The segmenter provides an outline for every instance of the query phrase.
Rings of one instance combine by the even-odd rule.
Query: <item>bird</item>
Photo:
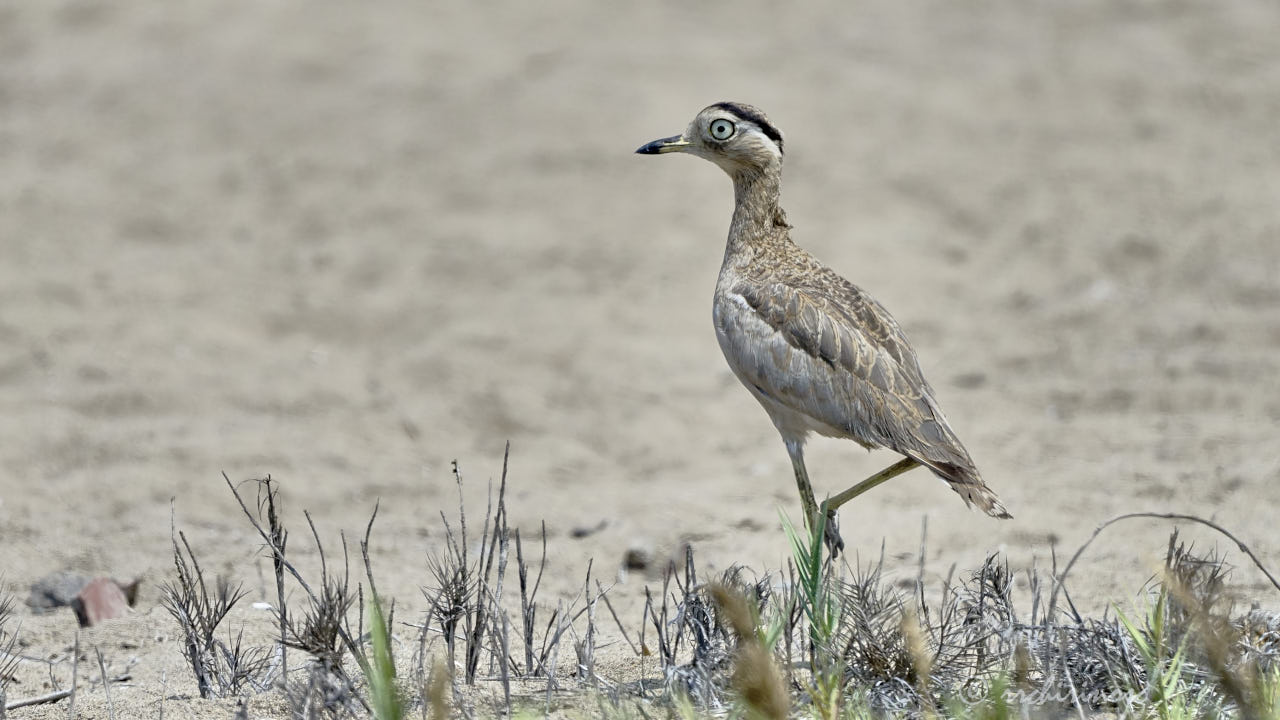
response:
[[[635,150],[642,155],[685,153],[713,162],[732,178],[735,200],[724,257],[713,296],[713,321],[718,342],[733,373],[766,411],[783,440],[791,462],[808,527],[821,529],[832,559],[843,549],[835,511],[858,495],[920,465],[944,481],[969,504],[998,519],[1012,517],[989,487],[944,415],[901,326],[878,301],[797,245],[791,238],[792,228],[780,203],[784,136],[760,109],[740,102],[717,102],[700,111],[682,134],[655,140]],[[805,441],[813,434],[851,440],[868,449],[885,448],[904,456],[900,461],[818,504],[804,462]]]

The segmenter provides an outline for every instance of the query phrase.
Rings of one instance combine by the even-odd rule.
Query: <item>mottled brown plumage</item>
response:
[[[717,103],[700,112],[683,135],[656,141],[637,150],[641,153],[687,152],[715,162],[733,179],[736,201],[724,259],[714,297],[713,316],[719,343],[733,372],[765,408],[787,445],[807,515],[813,520],[818,510],[803,462],[803,445],[810,432],[853,440],[868,448],[888,448],[909,458],[823,504],[829,512],[861,492],[918,464],[927,466],[965,499],[990,515],[1005,518],[1010,516],[985,483],[937,404],[905,334],[883,306],[795,244],[779,200],[783,136],[757,108],[735,103]],[[838,548],[838,534],[831,534],[828,541]]]

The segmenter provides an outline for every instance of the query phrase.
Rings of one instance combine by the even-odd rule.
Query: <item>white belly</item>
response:
[[[829,387],[830,379],[822,368],[815,367],[815,360],[805,353],[790,346],[742,300],[736,296],[718,293],[713,306],[713,319],[719,344],[729,366],[735,375],[761,404],[784,439],[802,442],[811,432],[830,437],[851,439],[866,447],[876,447],[877,443],[867,441],[846,429],[824,423],[787,402],[793,397],[810,397],[817,393],[834,393],[836,388]]]

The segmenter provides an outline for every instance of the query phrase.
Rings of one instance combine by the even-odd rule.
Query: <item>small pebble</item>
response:
[[[587,537],[607,528],[607,520],[602,520],[593,527],[578,526],[571,529],[570,533],[571,537],[579,539]]]
[[[644,570],[651,566],[654,560],[654,554],[652,549],[646,545],[636,544],[627,549],[624,556],[624,566],[630,570]]]

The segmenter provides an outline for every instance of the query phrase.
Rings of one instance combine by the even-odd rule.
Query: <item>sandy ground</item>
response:
[[[33,580],[58,568],[144,579],[137,615],[80,637],[136,679],[113,698],[124,716],[226,716],[229,704],[195,702],[157,586],[170,574],[170,508],[209,569],[243,580],[255,600],[265,592],[258,543],[223,483],[270,474],[281,482],[299,557],[308,558],[301,509],[308,508],[327,543],[361,530],[376,500],[383,502],[372,544],[380,585],[410,616],[421,611],[428,557],[457,501],[449,461],[459,460],[475,515],[511,441],[511,519],[529,535],[546,519],[550,559],[545,598],[572,597],[591,557],[600,577],[613,578],[628,547],[651,546],[661,559],[690,542],[705,567],[778,568],[786,550],[777,515],[799,507],[786,454],[766,416],[727,371],[709,324],[710,299],[732,202],[728,179],[704,161],[633,156],[641,143],[680,131],[701,106],[726,98],[760,105],[788,135],[784,198],[797,241],[881,299],[907,330],[953,424],[1016,519],[1001,523],[967,511],[954,494],[920,470],[877,490],[842,513],[845,540],[864,560],[884,550],[893,572],[913,573],[925,517],[930,574],[971,567],[998,549],[1019,569],[1074,550],[1103,519],[1131,510],[1192,512],[1215,518],[1280,567],[1275,508],[1280,501],[1280,39],[1280,7],[1271,2],[960,3],[865,0],[788,11],[781,3],[747,0],[729,5],[544,3],[377,5],[326,3],[6,3],[0,14],[0,577],[20,599]],[[1073,595],[1093,608],[1129,602],[1162,552],[1168,525],[1138,522],[1114,528],[1077,568]],[[808,452],[819,491],[836,492],[896,458],[821,439]],[[26,655],[66,659],[75,641],[70,613],[35,617],[20,607]],[[9,699],[47,692],[48,671],[25,662]],[[637,626],[643,577],[633,574],[612,593]],[[1258,573],[1243,568],[1234,577],[1245,595],[1276,605]],[[84,716],[104,717],[102,693],[82,697]],[[63,716],[52,705],[17,717]]]

